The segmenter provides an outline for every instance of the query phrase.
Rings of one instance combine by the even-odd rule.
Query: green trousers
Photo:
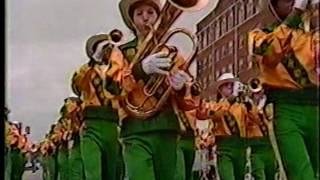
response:
[[[89,119],[85,119],[86,127],[80,139],[81,145],[81,153],[84,166],[85,178],[87,180],[117,180],[117,164],[119,156],[119,147],[117,127],[116,123],[110,122],[106,120],[98,119]]]
[[[116,179],[119,180],[123,180],[125,177],[125,166],[123,156],[123,146],[121,143],[119,146],[119,149],[117,161]]]
[[[68,161],[69,169],[68,167],[69,173],[69,180],[84,180],[84,170],[83,163],[81,155],[80,142],[80,138],[79,136],[75,136],[73,139],[73,146],[71,150],[69,150],[69,157]]]
[[[287,175],[289,180],[313,180],[319,178],[319,106],[315,105],[299,104],[294,104],[277,103],[275,106],[275,131],[277,138],[279,146],[280,154],[281,154]]]
[[[57,160],[57,156],[56,154],[52,154],[52,155],[45,156],[41,156],[41,161],[43,172],[43,180],[57,180],[58,178],[58,169]]]
[[[11,154],[10,152],[11,162],[11,180],[21,180],[24,172],[24,168],[26,163],[26,159],[22,153],[17,149],[12,149]]]
[[[192,169],[195,157],[195,152],[196,148],[195,145],[195,141],[194,136],[190,136],[186,137],[181,137],[181,138],[178,143],[177,150],[177,159],[176,180],[196,180],[196,176]]]
[[[69,163],[68,165],[69,151],[67,146],[65,143],[59,148],[57,160],[58,160],[58,179],[61,180],[68,180],[69,178]]]
[[[247,141],[247,145],[251,147],[251,157],[250,157],[252,169],[252,176],[253,176],[255,180],[274,180],[277,166],[276,167],[276,162],[273,150],[268,138],[269,137],[262,137],[264,138],[252,139],[248,139]]]
[[[124,160],[126,167],[127,175],[130,180],[171,180],[175,178],[177,151],[177,131],[161,130],[156,131],[141,133],[137,133],[123,138],[124,148]]]
[[[217,163],[219,175],[221,180],[243,180],[244,178],[245,171],[246,155],[246,149],[245,140],[236,136],[232,136],[228,137],[217,137]]]
[[[4,176],[5,174],[5,180],[10,180],[11,178],[11,169],[12,167],[10,155],[11,154],[10,150],[11,152],[10,148],[7,148],[6,146],[5,151],[5,171]]]

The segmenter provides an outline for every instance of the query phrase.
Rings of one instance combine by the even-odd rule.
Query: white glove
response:
[[[294,4],[294,8],[300,9],[301,10],[305,10],[307,6],[308,2],[308,0],[295,0]]]
[[[177,91],[181,90],[184,86],[186,82],[191,81],[192,79],[187,73],[181,70],[180,69],[177,73],[170,77],[170,84],[173,88],[173,89]]]
[[[245,85],[242,83],[238,81],[234,82],[233,88],[233,92],[232,95],[236,97],[239,96],[240,93],[245,91]]]
[[[168,75],[169,73],[170,72],[161,68],[169,68],[171,65],[171,59],[167,57],[165,57],[166,53],[162,52],[158,52],[160,53],[153,54],[149,56],[142,60],[142,68],[145,73],[149,75],[150,74],[155,73],[159,74]]]

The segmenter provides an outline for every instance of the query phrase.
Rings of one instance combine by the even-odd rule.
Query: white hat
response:
[[[225,73],[223,74],[218,78],[216,84],[217,82],[217,86],[216,87],[218,88],[223,84],[230,82],[240,81],[237,79],[239,78],[237,78],[231,73]]]

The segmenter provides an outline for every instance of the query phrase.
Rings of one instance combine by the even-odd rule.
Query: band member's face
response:
[[[278,0],[276,4],[276,5],[275,9],[280,17],[281,18],[283,19],[289,15],[292,10],[293,6],[294,0]]]
[[[152,26],[156,21],[158,16],[157,12],[152,6],[146,5],[140,5],[142,6],[138,6],[134,11],[133,16],[133,21],[137,28],[138,32],[144,35],[148,33],[150,29],[147,25]]]
[[[232,95],[233,91],[233,85],[235,85],[231,82],[226,83],[222,84],[219,88],[220,92],[222,95],[222,96],[226,98]]]

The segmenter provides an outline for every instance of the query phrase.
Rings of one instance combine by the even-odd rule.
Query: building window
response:
[[[208,56],[208,66],[211,66],[212,62],[212,57],[210,53]]]
[[[201,39],[201,33],[198,34],[198,39],[199,43],[198,44],[200,50],[201,48],[201,42],[202,44]]]
[[[228,47],[228,54],[232,54],[233,52],[233,40],[231,40],[230,42],[229,40]]]
[[[206,31],[207,37],[206,42],[207,40],[206,44],[207,42],[207,46],[208,46],[211,40],[209,39],[211,39],[210,32],[210,27],[208,27]]]
[[[207,86],[207,76],[206,78],[205,76],[203,86],[205,90]]]
[[[209,79],[208,85],[211,85],[212,83],[212,79],[213,81],[211,73],[211,68],[210,71],[208,72],[210,72],[208,76],[208,81]]]
[[[240,58],[239,62],[239,66],[240,72],[243,67],[244,63],[244,59],[242,58]]]
[[[223,67],[221,73],[225,73],[226,71],[226,67]]]
[[[217,25],[215,31],[215,38],[218,39],[220,35],[220,23],[218,20]]]
[[[207,56],[204,60],[204,68],[206,71],[207,65]]]
[[[203,49],[203,33],[202,31],[199,35],[199,41],[200,41],[199,45],[200,47],[198,48]]]
[[[239,24],[243,22],[245,19],[245,12],[244,5],[245,4],[241,3],[239,8],[238,11],[238,22]]]
[[[220,75],[220,73],[218,69],[216,72],[216,79],[218,79]]]
[[[259,10],[259,3],[253,3],[253,12],[254,14],[258,12]]]
[[[228,30],[229,30],[233,28],[233,23],[234,21],[233,16],[234,18],[233,14],[233,10],[229,13],[228,18]]]
[[[225,34],[227,32],[227,28],[226,17],[224,16],[223,15],[221,23],[221,27],[222,31],[221,29],[221,34]]]
[[[215,30],[216,24],[215,23],[211,25],[211,41],[215,41]]]
[[[253,12],[254,10],[253,11],[254,7],[253,0],[249,0],[247,4],[247,17],[249,17],[253,15],[255,13]]]
[[[228,67],[228,72],[233,73],[233,64],[229,64]]]
[[[221,50],[221,56],[219,57],[224,58],[225,56],[225,45],[222,45]]]
[[[224,49],[223,50],[223,56],[227,56],[228,54],[228,44],[223,45]]]
[[[245,47],[246,41],[246,34],[243,34],[239,36],[239,48],[241,48]]]
[[[207,39],[207,34],[205,29],[203,32],[203,41],[202,39],[203,44],[203,48],[206,48],[207,44],[206,45]]]
[[[212,50],[211,59],[212,59],[212,63],[213,65],[216,61],[215,60],[215,52],[216,51]]]
[[[210,27],[210,36],[211,42],[215,41],[215,27],[216,25],[215,24],[211,24]]]
[[[247,59],[248,63],[248,68],[247,66],[248,69],[252,68],[253,64],[252,58],[248,57],[248,61]]]
[[[216,62],[218,62],[220,59],[219,51],[218,47],[215,51]]]

